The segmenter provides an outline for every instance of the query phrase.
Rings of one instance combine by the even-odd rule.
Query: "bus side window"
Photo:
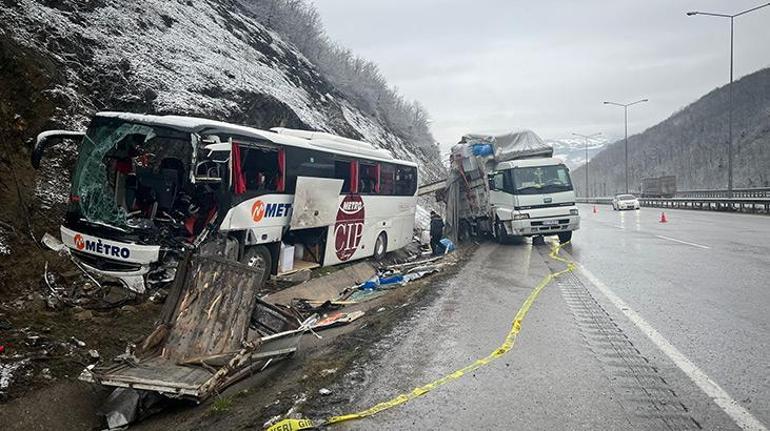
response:
[[[378,164],[373,164],[361,162],[359,164],[359,193],[366,194],[375,194],[379,192],[380,187],[379,185]]]
[[[415,194],[417,183],[417,177],[416,168],[407,166],[400,166],[396,168],[395,194],[401,196],[411,196]]]
[[[382,163],[380,171],[380,195],[393,195],[395,192],[395,173],[396,169],[394,165]]]
[[[245,178],[247,190],[260,192],[269,191],[277,191],[279,185],[281,172],[278,159],[278,151],[266,150],[255,148],[241,147],[241,168]]]
[[[343,193],[347,193],[351,191],[351,174],[352,170],[350,161],[335,160],[334,165],[334,178],[344,180],[344,182],[341,191]]]
[[[294,193],[296,189],[296,180],[298,176],[321,178],[335,178],[335,164],[330,154],[304,149],[287,147],[286,150],[285,175],[285,191],[289,193]]]

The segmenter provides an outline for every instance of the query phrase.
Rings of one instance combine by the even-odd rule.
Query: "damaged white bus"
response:
[[[51,247],[68,253],[79,266],[104,278],[119,280],[130,289],[141,294],[151,284],[173,280],[179,260],[185,250],[213,246],[221,256],[266,269],[263,281],[271,275],[370,257],[381,258],[385,253],[405,246],[412,238],[415,215],[418,174],[416,163],[394,159],[390,152],[367,143],[320,132],[276,128],[267,131],[199,118],[105,112],[96,114],[85,132],[45,131],[39,137],[31,161],[37,168],[45,149],[58,138],[82,137],[60,243],[49,235],[44,242]]]

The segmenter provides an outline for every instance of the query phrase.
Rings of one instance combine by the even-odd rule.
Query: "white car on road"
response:
[[[613,210],[638,209],[640,209],[640,205],[639,201],[635,196],[628,194],[618,194],[613,198],[612,203]]]

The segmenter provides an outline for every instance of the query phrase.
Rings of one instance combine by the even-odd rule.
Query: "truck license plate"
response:
[[[544,226],[549,226],[558,225],[558,220],[546,220],[542,222]]]

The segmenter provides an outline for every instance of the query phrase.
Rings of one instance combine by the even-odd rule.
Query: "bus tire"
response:
[[[260,286],[264,286],[270,275],[272,267],[272,256],[268,248],[262,245],[246,247],[240,262],[243,264],[256,269],[263,269],[263,273],[260,282]]]
[[[375,243],[373,256],[375,261],[381,261],[385,256],[387,252],[387,235],[385,232],[381,232],[378,236]]]
[[[562,244],[566,243],[570,241],[571,241],[572,235],[572,231],[568,231],[566,232],[562,232],[558,233],[559,242]]]

